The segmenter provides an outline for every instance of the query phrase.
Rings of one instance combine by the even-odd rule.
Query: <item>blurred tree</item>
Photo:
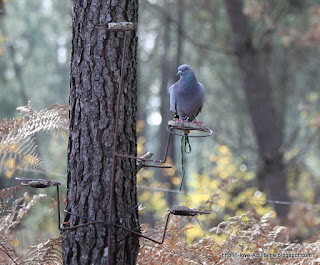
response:
[[[1,119],[5,117],[10,118],[18,115],[16,108],[25,104],[29,99],[33,102],[37,110],[55,103],[66,103],[68,91],[69,49],[71,14],[71,1],[61,2],[46,0],[31,0],[26,2],[14,1],[3,1],[6,15],[1,18],[0,27],[0,115]],[[17,171],[10,177],[2,173],[0,177],[0,188],[9,187],[16,184],[15,177],[47,178],[56,180],[64,184],[66,183],[66,156],[63,155],[63,150],[66,154],[66,141],[56,141],[49,146],[52,149],[48,152],[48,144],[53,138],[47,134],[36,134],[39,144],[39,152],[46,165],[53,164],[46,168],[48,175],[41,171]],[[15,244],[21,249],[36,243],[39,238],[53,238],[59,235],[55,218],[48,214],[51,198],[56,198],[55,192],[47,189],[48,200],[42,200],[32,214],[28,215],[17,236]],[[32,189],[30,193],[44,192]],[[58,177],[54,174],[64,173]],[[61,192],[66,192],[64,187]]]
[[[27,100],[31,100],[36,108],[40,109],[55,103],[65,103],[67,99],[68,87],[68,73],[69,65],[68,60],[70,48],[68,44],[70,41],[69,29],[71,21],[71,2],[60,2],[48,0],[44,1],[38,0],[31,0],[27,2],[13,1],[5,1],[6,17],[0,25],[1,34],[0,40],[2,51],[0,54],[0,80],[1,84],[0,97],[0,118],[11,117],[16,114],[15,107],[25,105]]]
[[[239,82],[244,74],[243,70],[239,71],[238,56],[230,45],[233,34],[228,19],[228,15],[224,1],[201,1],[195,6],[192,0],[182,0],[184,8],[183,17],[183,25],[180,29],[184,51],[179,62],[186,62],[193,66],[206,89],[205,105],[200,117],[214,132],[213,136],[202,141],[198,141],[186,166],[190,176],[189,189],[192,190],[194,178],[192,173],[203,175],[209,173],[213,182],[218,176],[207,169],[213,165],[208,160],[217,145],[227,145],[233,155],[242,161],[240,170],[245,169],[257,173],[253,179],[242,186],[243,191],[254,186],[269,193],[267,198],[271,199],[270,180],[265,178],[267,169],[278,167],[283,173],[282,185],[289,185],[288,195],[283,195],[282,199],[288,198],[289,193],[311,202],[316,198],[300,191],[308,181],[300,174],[309,172],[315,174],[318,167],[314,161],[314,156],[317,151],[319,137],[308,124],[312,118],[310,109],[317,104],[319,76],[316,71],[320,66],[319,60],[315,60],[319,54],[318,44],[319,40],[318,28],[319,14],[318,1],[279,1],[245,0],[240,11],[245,18],[248,27],[249,47],[252,56],[256,62],[258,69],[254,69],[267,83],[262,84],[268,101],[263,103],[271,126],[275,126],[274,132],[268,128],[262,133],[267,133],[276,144],[272,147],[265,143],[263,148],[273,149],[273,155],[278,157],[283,162],[277,161],[265,166],[265,158],[261,156],[262,138],[258,143],[256,133],[263,128],[257,128],[252,119],[253,107],[249,111],[244,82]],[[140,79],[142,84],[146,84],[150,87],[160,87],[162,71],[154,71],[149,77],[150,69],[161,69],[159,62],[163,61],[163,56],[173,58],[177,44],[174,40],[176,36],[175,26],[179,26],[180,17],[170,9],[163,8],[164,1],[152,1],[144,0],[140,10],[142,26],[139,33],[148,41],[142,42],[140,47],[144,60],[140,67],[141,72]],[[162,45],[165,16],[170,16],[171,25],[170,32],[170,48],[164,54]],[[160,92],[152,89],[143,91],[142,96],[151,95],[151,98],[159,96]],[[154,134],[154,126],[146,125],[143,132],[147,137]],[[233,190],[231,195],[236,196],[240,189]],[[153,141],[146,140],[149,149]],[[249,75],[248,79],[258,78]],[[261,123],[265,123],[263,115]],[[153,108],[159,108],[153,103]],[[263,112],[259,105],[260,109],[254,110]],[[150,39],[149,32],[153,32]],[[259,84],[256,89],[261,89]],[[280,189],[282,193],[287,191]]]
[[[84,3],[77,1],[73,1],[73,29],[70,86],[70,121],[68,150],[67,211],[94,219],[107,222],[111,219],[108,212],[110,200],[111,180],[113,159],[117,159],[115,174],[115,193],[114,218],[118,218],[122,214],[130,212],[128,219],[121,218],[123,225],[131,229],[139,228],[139,221],[137,209],[130,211],[137,204],[136,187],[136,164],[134,160],[116,158],[113,153],[113,143],[116,120],[116,112],[117,93],[120,80],[120,73],[124,40],[124,32],[107,32],[96,27],[100,24],[105,25],[109,22],[120,21],[130,21],[137,25],[138,7],[138,1],[132,0],[107,2],[100,0],[94,0]],[[139,241],[137,237],[126,231],[113,226],[109,230],[106,226],[96,225],[63,232],[63,254],[64,264],[107,264],[135,264],[139,247]],[[137,98],[136,63],[137,39],[134,32],[130,32],[128,36],[127,51],[125,55],[125,76],[119,116],[119,123],[117,152],[136,156],[136,120]],[[87,221],[70,216],[70,226]],[[108,240],[110,248],[106,249]]]
[[[287,186],[287,178],[285,168],[283,161],[283,154],[280,149],[283,142],[282,128],[279,124],[280,117],[274,107],[270,93],[271,93],[270,82],[267,75],[265,63],[262,56],[266,57],[270,56],[269,51],[270,50],[268,39],[262,50],[257,50],[254,46],[253,40],[247,18],[243,13],[243,1],[235,1],[225,0],[232,31],[235,56],[237,56],[240,69],[243,75],[243,84],[248,104],[249,113],[251,117],[259,151],[259,156],[261,163],[258,177],[260,182],[260,188],[266,188],[272,200],[289,201]],[[286,205],[280,205],[276,204],[275,209],[278,217],[286,219],[290,208]],[[267,31],[265,38],[268,38]]]
[[[176,74],[178,66],[181,64],[182,48],[183,47],[181,34],[183,25],[183,2],[179,0],[174,5],[168,1],[164,1],[163,8],[166,12],[162,12],[162,16],[164,21],[163,46],[163,54],[161,58],[161,82],[159,95],[161,99],[160,111],[162,122],[159,127],[160,142],[159,149],[159,154],[164,154],[168,135],[167,128],[167,122],[173,118],[173,113],[170,111],[169,104],[168,88],[176,81]],[[168,156],[170,160],[170,163],[174,165],[176,161],[175,137],[171,137],[168,152]],[[174,181],[173,176],[163,171],[160,181],[166,184],[171,189],[176,189],[176,184]],[[167,197],[168,204],[170,208],[175,202],[175,193],[168,193]],[[179,19],[176,24],[172,19],[171,10],[176,11],[176,14]]]
[[[0,0],[0,19],[3,15],[4,16],[5,13],[4,0]]]
[[[164,22],[163,43],[162,47],[163,54],[161,58],[161,78],[160,91],[159,95],[161,100],[160,111],[162,121],[159,127],[159,134],[160,138],[159,153],[162,155],[166,152],[166,144],[168,136],[167,127],[167,121],[171,119],[172,117],[169,107],[168,88],[172,67],[170,67],[171,63],[169,56],[170,43],[171,23],[170,15],[166,15],[168,16],[164,16]],[[162,182],[167,184],[170,189],[175,187],[174,186],[169,175],[162,171],[163,173],[159,179]],[[168,157],[171,158],[171,162],[174,163],[175,159],[174,154],[174,139],[172,136],[170,143],[168,151]],[[166,197],[167,197],[168,206],[171,207],[174,202],[174,193],[168,193]],[[171,8],[171,4],[167,1],[163,1],[163,9],[170,13]]]

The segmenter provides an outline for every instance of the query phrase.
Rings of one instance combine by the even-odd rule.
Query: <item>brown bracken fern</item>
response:
[[[61,237],[54,239],[50,239],[37,245],[29,247],[29,250],[25,254],[21,255],[17,253],[12,245],[12,242],[15,238],[15,231],[21,224],[23,220],[27,215],[35,204],[43,197],[47,195],[43,194],[34,195],[31,199],[27,192],[21,196],[14,200],[11,207],[7,209],[5,213],[2,213],[0,220],[0,264],[30,265],[37,264],[46,264],[58,265],[62,264]],[[17,197],[17,191],[20,186],[3,190],[0,190],[0,194],[5,198],[10,198]]]
[[[183,230],[188,229],[182,223],[182,218],[176,218],[171,220],[168,228],[168,235],[162,245],[154,244],[147,240],[142,238],[140,241],[140,250],[137,264],[142,265],[177,264],[195,264],[199,265],[206,264],[244,264],[307,264],[317,264],[320,259],[320,240],[313,243],[305,243],[301,244],[293,243],[288,241],[288,228],[274,225],[270,214],[259,217],[251,212],[248,212],[239,216],[231,217],[210,230],[211,235],[192,243],[187,243],[181,236]],[[160,230],[164,228],[159,226],[156,230]]]
[[[42,194],[34,195],[31,199],[27,192],[23,194],[23,195],[14,200],[10,208],[6,212],[6,213],[1,215],[0,220],[0,264],[24,264],[22,261],[23,258],[18,255],[15,250],[11,243],[15,237],[15,229],[20,225],[22,221],[30,211],[39,199],[46,195]],[[16,196],[16,191],[10,191],[12,196]],[[4,192],[7,194],[8,191]]]
[[[28,265],[39,264],[43,264],[58,265],[62,264],[62,252],[61,247],[62,241],[62,237],[60,237],[56,239],[50,239],[43,243],[41,243],[35,246],[31,246],[31,250],[26,256],[24,259],[24,263],[22,264]]]
[[[19,186],[16,186],[0,190],[0,214],[1,214],[6,211],[8,211],[10,210],[9,205],[10,201],[12,201],[12,200],[17,193],[17,192],[21,187],[21,185],[17,185]]]
[[[39,132],[46,132],[51,130],[56,131],[67,130],[68,122],[68,109],[66,105],[53,105],[45,109],[38,111],[34,110],[30,101],[28,105],[17,108],[22,117],[11,119],[5,119],[0,122],[0,174],[4,169],[7,175],[11,176],[15,170],[23,170],[32,168],[33,169],[44,170],[44,162],[39,156],[37,141],[34,135]]]

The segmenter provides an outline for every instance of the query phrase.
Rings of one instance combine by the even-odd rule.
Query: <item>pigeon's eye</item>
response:
[[[185,70],[188,70],[188,68],[185,68]]]

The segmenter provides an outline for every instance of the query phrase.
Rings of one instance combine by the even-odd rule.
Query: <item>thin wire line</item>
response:
[[[265,199],[260,199],[246,198],[247,201],[259,202],[264,203],[271,203],[284,205],[288,205],[299,204],[308,207],[320,207],[320,205],[316,204],[310,204],[302,202],[295,201],[293,202],[284,201]],[[208,194],[200,193],[189,192],[187,193],[182,191],[169,189],[161,188],[150,187],[146,186],[138,185],[136,186],[141,189],[145,189],[149,190],[166,192],[177,193],[185,195],[187,194],[196,195],[212,196],[212,194]],[[226,195],[219,195],[220,198],[241,200],[243,200],[239,198]]]
[[[299,204],[308,207],[315,208],[319,207],[320,209],[320,204],[310,204],[302,202],[297,201],[293,202],[275,200],[265,199],[260,199],[246,198],[247,201],[257,202],[264,203],[270,203],[282,205],[288,205]],[[199,193],[191,192],[185,193],[187,192],[177,190],[162,188],[143,186],[145,185],[137,185],[137,188],[142,189],[157,191],[165,192],[176,193],[184,195],[188,194],[195,195],[212,196],[212,194]],[[65,177],[65,175],[64,174],[52,173],[47,172],[47,173],[38,170],[34,170],[30,169],[32,170],[24,170],[24,171],[42,174],[50,176]],[[219,195],[220,198],[242,200],[239,198],[226,195]]]
[[[158,191],[168,192],[175,193],[186,194],[186,192],[182,191],[169,189],[161,188],[150,187],[142,185],[137,185],[138,188],[143,189]],[[206,195],[208,194],[204,194],[202,195]]]

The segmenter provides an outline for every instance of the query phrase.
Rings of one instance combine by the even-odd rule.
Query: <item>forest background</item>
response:
[[[139,156],[150,150],[156,159],[164,153],[164,143],[167,136],[167,123],[173,116],[169,109],[168,87],[177,80],[176,74],[178,65],[185,63],[193,68],[198,79],[206,88],[205,104],[199,119],[213,130],[213,136],[191,139],[192,153],[185,156],[186,180],[182,192],[178,192],[181,179],[180,142],[177,138],[169,148],[169,164],[175,165],[171,170],[143,169],[138,174],[139,201],[144,205],[140,213],[141,223],[153,228],[158,221],[162,222],[167,209],[177,204],[187,205],[191,208],[199,208],[211,199],[210,216],[201,216],[190,221],[194,228],[185,230],[184,237],[188,243],[209,235],[209,229],[232,216],[244,214],[249,210],[259,216],[269,213],[275,218],[277,210],[275,200],[287,201],[291,204],[290,211],[281,220],[275,219],[275,223],[281,223],[290,228],[290,240],[297,242],[313,242],[318,239],[319,221],[320,190],[319,171],[319,130],[320,126],[319,93],[319,80],[320,2],[315,0],[266,1],[250,0],[244,1],[242,12],[248,22],[244,46],[237,47],[237,33],[232,26],[232,12],[223,1],[199,1],[197,6],[190,0],[167,1],[163,0],[141,0],[139,4],[138,119],[137,124]],[[69,92],[69,73],[71,30],[71,1],[34,0],[22,1],[8,0],[1,1],[0,48],[0,119],[19,117],[16,107],[27,105],[29,99],[37,111],[55,104],[67,104]],[[67,132],[37,135],[40,155],[43,159],[46,173],[32,168],[16,172],[8,165],[1,170],[0,189],[17,185],[16,177],[46,178],[62,183],[61,193],[65,193]],[[20,251],[42,239],[58,237],[59,233],[54,213],[55,193],[48,190],[46,198],[42,199],[23,222],[16,234],[14,244]],[[255,119],[251,108],[261,109],[259,101],[254,105],[250,104],[250,91],[246,90],[246,71],[241,63],[241,55],[254,53],[257,65],[250,65],[260,70],[263,82],[254,84],[257,92],[266,87],[272,114],[268,112]],[[279,158],[285,181],[274,187],[268,181],[268,165]],[[259,128],[269,128],[276,138],[271,142],[259,140]],[[277,154],[269,160],[262,154],[263,146],[277,145]],[[282,196],[276,198],[272,193],[273,189],[280,191]],[[268,116],[275,128],[268,127]]]

